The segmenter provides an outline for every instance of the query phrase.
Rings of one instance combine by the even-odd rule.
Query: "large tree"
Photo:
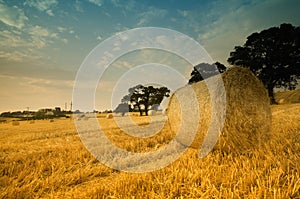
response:
[[[208,78],[217,74],[222,73],[226,71],[226,67],[222,64],[218,62],[217,62],[213,64],[203,63],[201,63],[195,66],[194,67],[192,72],[191,73],[191,78],[190,78],[188,83],[190,84],[201,81],[205,78]]]
[[[254,33],[248,36],[246,43],[242,46],[236,46],[234,51],[230,53],[230,57],[228,58],[228,62],[233,65],[237,65],[250,68],[250,69],[263,83],[268,91],[271,103],[276,103],[274,96],[274,87],[278,88],[282,87],[290,89],[295,89],[300,75],[300,27],[295,27],[290,24],[281,24],[280,27],[273,27],[258,33]]]
[[[170,91],[169,89],[165,87],[161,87],[157,88],[150,86],[149,86],[138,85],[133,87],[128,90],[129,94],[124,96],[121,101],[122,107],[125,107],[124,104],[128,104],[129,106],[128,111],[132,110],[135,111],[139,111],[140,115],[142,116],[144,112],[147,116],[148,114],[148,110],[151,108],[155,108],[161,103],[164,98],[165,97],[169,97]]]

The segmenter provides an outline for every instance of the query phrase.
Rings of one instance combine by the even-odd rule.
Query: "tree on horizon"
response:
[[[138,85],[128,89],[129,94],[125,95],[122,99],[121,102],[116,109],[116,111],[122,112],[137,111],[139,112],[141,117],[145,112],[145,115],[148,115],[148,110],[153,107],[158,107],[162,101],[165,97],[169,97],[170,91],[167,87],[161,87],[157,88],[152,86],[144,86],[140,84]]]

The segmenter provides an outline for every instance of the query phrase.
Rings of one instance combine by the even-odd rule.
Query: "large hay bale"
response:
[[[222,77],[225,89],[218,89],[219,85],[217,86],[216,93],[221,96],[226,95],[226,117],[223,128],[221,132],[217,132],[220,136],[214,148],[229,152],[238,151],[244,151],[251,150],[258,147],[259,144],[265,141],[268,137],[269,130],[271,125],[271,120],[270,101],[266,90],[263,85],[254,75],[250,70],[240,67],[232,67],[222,74]],[[205,82],[201,81],[190,86],[196,95],[200,114],[197,129],[196,128],[197,133],[191,147],[196,148],[200,148],[201,147],[210,125],[212,115],[214,116],[218,114],[212,113],[210,99],[209,91]],[[171,130],[175,135],[179,130],[181,125],[181,121],[190,122],[196,119],[194,118],[182,118],[181,107],[177,98],[184,95],[184,99],[192,99],[193,91],[192,93],[188,85],[176,91],[171,97],[167,111],[168,120]],[[176,140],[185,146],[188,143],[183,136]],[[195,107],[184,105],[185,109],[190,109],[187,111],[194,111]],[[212,82],[218,77],[211,77]],[[183,100],[184,103],[191,103],[187,100]],[[184,133],[188,136],[189,132]],[[221,106],[216,108],[222,109]]]

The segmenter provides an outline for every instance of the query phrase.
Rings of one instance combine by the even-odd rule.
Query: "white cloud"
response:
[[[66,38],[62,38],[61,40],[64,44],[68,44],[68,40]]]
[[[66,32],[67,30],[67,28],[58,26],[57,29],[60,33]]]
[[[26,46],[28,45],[26,41],[22,38],[19,32],[4,30],[2,31],[0,31],[0,38],[1,42],[0,43],[0,47],[6,48],[9,47],[15,47]]]
[[[56,0],[26,0],[24,4],[25,5],[29,5],[27,6],[33,7],[39,10],[40,11],[46,11],[53,6],[57,5],[58,1]]]
[[[102,6],[103,2],[103,0],[88,0],[89,2],[94,4],[100,7]]]
[[[15,6],[11,7],[9,7],[0,3],[0,21],[1,21],[7,25],[13,27],[20,29],[22,29],[25,25],[25,21],[29,20],[28,19],[25,15],[23,10],[22,10]]]
[[[39,26],[30,26],[25,28],[21,31],[11,30],[6,30],[0,31],[0,48],[8,50],[16,50],[16,48],[23,48],[21,49],[27,48],[28,51],[30,49],[28,48],[35,49],[40,49],[45,47],[52,43],[56,40],[60,41],[64,43],[68,43],[67,39],[61,38],[57,32],[53,32],[46,28]],[[4,56],[2,55],[2,57],[6,57]]]
[[[58,33],[52,32],[46,28],[39,26],[33,26],[28,29],[28,33],[30,36],[33,47],[34,46],[37,48],[43,48],[48,45],[48,44],[53,42],[53,39],[56,39],[63,42],[64,44],[68,43],[67,39],[61,38],[59,37]]]
[[[37,87],[45,89],[45,87],[49,88],[50,87],[54,88],[52,87],[61,88],[63,84],[65,88],[66,87],[70,89],[73,87],[74,82],[70,80],[60,80],[54,79],[56,80],[41,78],[23,77],[22,79],[26,80],[26,84],[35,87]]]
[[[135,64],[134,63],[122,60],[117,60],[117,61],[113,63],[112,67],[116,67],[120,69],[129,69],[133,67],[134,67]]]
[[[54,14],[52,10],[47,10],[46,13],[50,16],[54,16]]]
[[[74,5],[75,10],[81,13],[85,12],[84,11],[82,7],[82,2],[81,2],[77,0],[76,1]]]
[[[73,35],[75,34],[75,31],[70,28],[62,27],[58,26],[57,28],[58,32],[64,34],[62,33],[67,33]],[[58,38],[58,33],[57,35],[56,33],[57,36],[55,37],[51,37],[54,38]],[[76,34],[75,37],[76,39]]]
[[[111,2],[114,6],[118,8],[122,8],[126,10],[127,11],[131,11],[135,9],[135,6],[136,4],[134,0],[128,0],[124,1],[116,0],[111,0]],[[125,15],[126,15],[126,13],[122,13]]]
[[[154,19],[159,19],[163,18],[167,15],[168,11],[164,9],[160,9],[151,7],[149,7],[147,11],[143,13],[140,14],[139,17],[140,18],[138,23],[137,26],[140,26],[148,24],[150,22]]]
[[[189,11],[185,10],[178,10],[178,13],[183,17],[187,17],[189,13]]]
[[[53,10],[51,9],[49,9],[57,5],[58,1],[56,0],[26,0],[24,4],[25,5],[36,8],[38,10],[43,12],[43,11],[47,13],[50,16],[54,16]]]
[[[17,51],[16,51],[12,53],[10,52],[0,51],[0,59],[4,59],[15,62],[22,62],[26,60],[36,60],[40,58],[39,56],[31,55],[30,54]]]
[[[46,37],[50,36],[50,32],[48,31],[49,30],[40,26],[34,26],[30,28],[29,33],[31,35],[37,36],[40,37]]]
[[[102,40],[102,37],[100,35],[95,39],[98,40]]]
[[[73,81],[52,79],[46,78],[34,78],[26,76],[18,77],[11,75],[0,75],[1,82],[0,86],[0,90],[3,91],[0,95],[1,104],[0,109],[2,111],[24,110],[24,108],[29,106],[31,110],[36,110],[43,107],[53,107],[53,108],[57,106],[64,107],[65,102],[70,102],[72,98],[72,91]],[[22,100],[20,102],[20,96],[22,96]]]

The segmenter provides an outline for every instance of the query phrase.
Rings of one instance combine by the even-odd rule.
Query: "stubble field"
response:
[[[10,122],[0,125],[0,198],[201,198],[300,198],[300,104],[272,105],[272,125],[271,136],[265,146],[246,154],[226,154],[215,150],[203,159],[197,158],[198,150],[190,149],[176,161],[167,167],[150,173],[135,174],[117,171],[105,166],[94,158],[88,151],[82,143],[75,128],[74,121],[69,119],[58,119],[53,122],[46,120],[40,120],[33,123],[26,121],[21,121],[19,125],[14,125]],[[151,138],[143,139],[131,138],[125,135],[116,125],[113,119],[107,119],[99,116],[99,123],[106,127],[105,132],[116,145],[130,151],[141,152],[156,150],[169,142],[174,137],[166,128],[157,135]],[[138,125],[147,125],[150,121],[148,117],[132,117]]]

